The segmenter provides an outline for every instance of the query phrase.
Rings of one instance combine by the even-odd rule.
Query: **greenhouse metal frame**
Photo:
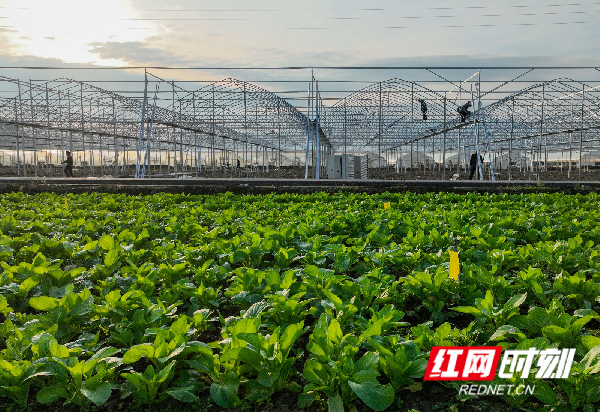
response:
[[[314,74],[314,68],[280,68],[279,72],[295,74],[301,69],[312,70],[308,82],[293,80],[295,94],[271,92],[258,83],[229,78],[204,84],[167,80],[152,73],[152,68],[144,68],[142,81],[132,86],[138,90],[132,97],[87,82],[62,78],[42,81],[2,76],[3,93],[0,97],[0,162],[16,176],[60,176],[66,150],[73,152],[85,176],[128,176],[142,178],[159,174],[191,177],[220,170],[232,177],[237,165],[247,171],[292,166],[304,169],[304,177],[324,177],[328,154],[367,153],[376,159],[375,167],[380,170],[395,162],[397,173],[407,169],[438,170],[443,180],[468,169],[470,154],[477,153],[485,157],[489,177],[494,180],[499,169],[508,170],[508,179],[515,170],[527,171],[540,180],[555,163],[566,169],[569,177],[581,178],[581,169],[596,166],[600,127],[600,71],[596,68],[331,68],[318,68],[319,75]],[[352,73],[377,70],[411,75],[376,81],[351,94],[330,89],[337,84],[359,85],[359,81],[339,81],[328,73],[341,70]],[[534,76],[545,70],[552,73],[563,71],[571,76],[558,77]],[[597,79],[575,80],[572,73],[582,73]],[[414,73],[430,75],[425,81],[414,80]],[[490,80],[482,80],[482,73],[499,73]],[[518,71],[516,76],[504,74],[509,70]],[[474,70],[467,76],[456,78],[469,70]]]

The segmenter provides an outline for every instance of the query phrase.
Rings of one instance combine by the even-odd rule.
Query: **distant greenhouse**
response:
[[[438,173],[440,178],[449,178],[455,172],[467,171],[470,156],[479,150],[493,177],[496,170],[528,171],[540,179],[549,170],[578,170],[594,170],[600,162],[600,72],[587,70],[585,82],[566,77],[547,80],[537,71],[523,68],[521,74],[507,78],[508,69],[486,68],[487,80],[482,80],[482,69],[468,75],[468,68],[438,68],[443,76],[429,69],[399,69],[395,71],[408,77],[372,82],[358,91],[338,97],[323,97],[334,92],[335,78],[317,82],[313,76],[305,92],[298,90],[271,92],[264,85],[231,78],[203,83],[168,80],[146,71],[138,83],[104,81],[101,88],[96,83],[61,78],[54,80],[30,80],[0,77],[3,87],[0,103],[0,166],[4,175],[29,176],[60,176],[66,150],[72,151],[74,164],[80,176],[118,176],[145,177],[159,175],[176,177],[184,173],[199,176],[207,172],[242,170],[294,168],[305,178],[324,178],[329,154],[368,153],[368,168],[392,168],[397,174],[416,168]]]

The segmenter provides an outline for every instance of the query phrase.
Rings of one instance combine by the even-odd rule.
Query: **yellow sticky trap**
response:
[[[68,210],[67,196],[65,194],[65,209]]]
[[[390,202],[386,202],[385,204],[384,202],[384,210],[387,210],[391,208],[391,206]]]
[[[459,258],[458,253],[453,251],[449,251],[450,257],[450,270],[449,277],[454,280],[458,282],[459,268]]]

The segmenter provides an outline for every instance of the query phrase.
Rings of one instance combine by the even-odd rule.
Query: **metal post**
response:
[[[84,109],[83,88],[83,83],[80,83],[80,96],[81,118],[81,126],[82,142],[83,160],[84,164],[86,161],[86,157],[85,136],[85,118]],[[83,166],[82,168],[82,172],[84,170]]]
[[[36,132],[36,128],[32,126],[33,149],[34,174],[37,178],[38,175],[37,164],[37,147],[36,143],[37,139]],[[34,110],[33,91],[32,82],[30,78],[29,83],[30,99],[31,125],[35,125]]]
[[[460,160],[461,154],[460,156],[460,151],[461,145],[460,147],[461,141],[461,131],[462,127],[458,127],[458,134],[457,155],[457,174],[460,174]],[[459,104],[462,105],[462,94],[461,96],[462,88],[462,83],[459,88]],[[466,163],[466,159],[465,157],[465,161]]]
[[[93,133],[90,133],[90,145],[91,145],[89,162],[90,168],[90,173],[93,178],[94,175],[94,165],[93,152],[94,154],[93,147]],[[90,98],[90,115],[91,117],[93,112],[92,107],[92,102]]]
[[[446,109],[446,95],[444,95],[444,110],[443,125],[444,129],[443,136],[443,145],[442,162],[442,166],[443,170],[442,175],[442,180],[445,180],[446,176],[446,114],[447,116]]]
[[[411,175],[413,170],[412,151],[413,128],[414,120],[414,83],[411,83],[411,118],[410,127],[411,149]],[[417,159],[417,163],[419,161],[418,158],[418,139],[416,142]]]
[[[280,109],[280,101],[278,98],[277,103],[277,112],[278,132],[278,150],[279,166],[281,169],[282,165],[282,157],[281,136],[281,130]]]
[[[347,155],[347,101],[345,97],[344,100],[344,155]]]
[[[585,89],[585,85],[582,85],[582,93],[581,114],[581,124],[579,154],[579,170],[578,181],[581,181],[582,159],[582,142],[583,138],[584,120],[584,109]]]
[[[212,87],[211,112],[211,130],[212,134],[211,145],[212,169],[212,176],[214,179],[216,173],[215,156],[215,136],[216,130],[215,97],[215,87],[213,83]]]
[[[571,124],[570,128],[571,130],[569,133],[569,158],[568,175],[569,180],[571,176],[572,160],[572,133],[573,127],[574,107],[574,96],[572,97],[571,110]]]
[[[177,153],[176,134],[174,128],[170,128],[172,135],[173,154],[173,158],[174,166],[173,164],[174,177],[177,178]],[[171,82],[172,88],[172,120],[173,124],[176,124],[176,119],[175,96],[175,92],[174,81]]]
[[[512,180],[511,168],[512,154],[512,146],[514,135],[514,106],[515,108],[514,96],[512,99],[511,124],[510,135],[509,145],[508,160],[508,170],[509,180]]]
[[[179,152],[180,168],[182,175],[182,179],[183,177],[183,173],[185,169],[184,167],[183,148],[183,138],[184,132],[183,128],[180,128],[180,143]],[[181,124],[182,114],[182,103],[180,99],[179,104],[179,120]]]
[[[147,75],[146,68],[145,71],[144,94],[142,106],[140,128],[137,149],[136,165],[135,178],[139,178],[140,174],[141,152],[143,143],[142,143],[144,132],[144,126],[146,113],[147,93],[148,80]]]
[[[381,137],[383,129],[382,120],[383,122],[382,116],[383,118],[382,109],[382,82],[379,82],[379,119],[378,142],[378,179],[381,179]]]
[[[246,83],[244,80],[243,85],[243,90],[244,112],[244,124],[245,138],[244,159],[244,167],[245,169],[248,162],[247,160],[248,148],[248,140],[247,119],[247,104],[246,87]]]
[[[115,105],[115,100],[113,96],[112,99],[112,106],[113,128],[113,135],[114,157],[114,175],[116,179],[119,175],[118,170],[118,157],[117,134],[117,123]]]
[[[48,86],[46,82],[45,93],[46,101],[47,123],[48,128],[46,132],[47,139],[46,158],[46,168],[49,174],[51,174],[50,168],[52,163],[51,149],[50,134],[50,127],[51,123],[50,118],[50,110],[48,92]],[[48,156],[50,156],[50,161],[48,161]]]
[[[413,169],[413,143],[411,140],[410,145],[410,159],[411,173]],[[405,174],[406,172],[406,165],[405,167]]]
[[[305,180],[309,179],[308,178],[309,170],[309,158],[310,136],[310,117],[311,95],[311,86],[312,82],[308,84],[307,105],[307,130],[306,141],[305,164]]]
[[[479,110],[476,111],[475,108],[473,91],[471,85],[471,97],[472,101],[474,122],[475,130],[475,143],[476,147],[477,165],[477,169],[479,173],[479,180],[483,180],[483,176],[479,144],[479,138],[477,116],[475,116],[476,112],[479,117]]]
[[[539,161],[541,165],[541,140],[543,135],[544,113],[545,91],[545,83],[542,86],[542,102],[541,107],[540,130],[540,134]],[[545,176],[547,173],[547,136],[544,136],[545,140],[545,146],[544,167],[543,171]],[[539,169],[539,164],[538,166],[538,181],[540,176]]]
[[[317,148],[316,157],[316,174],[315,178],[318,180],[320,177],[320,141],[319,118],[319,100],[318,79],[315,86],[316,90],[316,119],[316,150]]]
[[[21,170],[20,149],[20,137],[18,121],[19,122],[17,99],[18,98],[15,98],[14,103],[15,116],[16,128],[16,155],[17,175],[20,176],[21,174]],[[21,98],[20,85],[19,86],[19,99]]]

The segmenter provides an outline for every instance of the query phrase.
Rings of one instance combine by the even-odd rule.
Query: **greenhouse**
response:
[[[366,81],[342,81],[324,70],[324,81],[312,74],[309,82],[289,80],[293,90],[268,91],[268,84],[230,78],[211,82],[167,80],[145,68],[139,81],[94,80],[88,82],[63,78],[42,81],[11,77],[0,77],[3,86],[0,101],[0,163],[3,176],[37,176],[62,177],[66,150],[71,151],[78,177],[92,176],[133,177],[269,177],[329,178],[327,168],[331,155],[367,156],[368,179],[446,179],[468,173],[470,156],[480,152],[484,180],[597,180],[600,80],[575,80],[569,77],[549,77],[560,70],[527,69],[515,77],[505,75],[510,70],[477,70],[469,76],[462,74],[468,69],[442,68],[436,71],[420,68],[393,71],[407,76],[372,82],[355,92],[330,90],[340,83],[355,87]],[[597,77],[598,70],[571,68],[564,73]],[[281,68],[279,77],[293,75]],[[452,81],[438,73],[451,73]],[[490,79],[482,81],[482,72]]]

